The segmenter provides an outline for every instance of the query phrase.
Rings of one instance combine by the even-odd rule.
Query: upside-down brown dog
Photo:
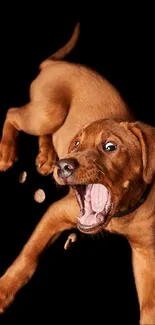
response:
[[[79,25],[78,23],[70,40],[65,46],[40,65],[40,72],[36,79],[32,82],[30,90],[30,102],[22,107],[9,109],[5,120],[0,147],[0,170],[5,171],[17,160],[17,140],[20,130],[32,135],[39,136],[39,152],[35,162],[39,172],[46,176],[54,170],[54,177],[58,183],[71,185],[69,195],[51,205],[37,226],[32,235],[17,258],[0,279],[0,310],[2,313],[13,300],[17,292],[32,276],[36,269],[40,255],[49,242],[57,237],[62,231],[77,227],[84,233],[93,233],[106,229],[111,232],[116,232],[126,236],[131,246],[133,267],[140,308],[140,324],[155,324],[155,203],[154,199],[155,191],[155,128],[139,122],[135,122],[134,118],[118,92],[112,85],[97,73],[86,67],[76,64],[61,61],[72,49],[76,44],[79,34]],[[58,155],[59,161],[55,163]]]

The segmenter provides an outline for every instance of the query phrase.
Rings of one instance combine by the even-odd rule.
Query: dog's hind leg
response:
[[[14,164],[18,157],[17,154],[17,140],[19,133],[18,127],[15,126],[6,118],[3,128],[2,132],[2,136],[0,144],[0,171],[5,171]],[[11,109],[13,111],[17,109]]]
[[[17,154],[17,141],[20,130],[31,135],[40,136],[39,143],[39,149],[40,151],[36,162],[38,166],[40,165],[39,171],[43,174],[48,174],[51,168],[55,163],[56,156],[52,142],[52,135],[63,123],[68,111],[68,107],[64,105],[61,101],[59,103],[51,102],[46,105],[43,100],[38,103],[33,101],[20,108],[12,108],[8,110],[4,124],[2,132],[2,136],[0,144],[0,171],[5,171],[14,164],[18,157]]]

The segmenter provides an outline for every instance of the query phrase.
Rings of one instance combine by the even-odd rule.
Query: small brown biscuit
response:
[[[64,248],[66,250],[68,250],[70,248],[71,244],[77,240],[77,235],[74,233],[73,233],[69,235],[65,243]]]
[[[21,173],[19,177],[19,181],[20,183],[24,183],[26,180],[27,176],[27,172],[25,171],[21,172]]]
[[[42,189],[38,189],[34,194],[34,200],[39,203],[42,203],[45,199],[46,198],[45,193]]]

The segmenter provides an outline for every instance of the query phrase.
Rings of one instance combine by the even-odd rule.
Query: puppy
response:
[[[121,122],[115,119],[102,119],[94,122],[82,130],[75,136],[71,142],[68,155],[64,158],[59,160],[54,171],[55,178],[59,184],[67,184],[72,187],[80,207],[80,211],[77,224],[78,229],[83,232],[93,234],[104,229],[123,235],[127,238],[131,246],[132,252],[133,268],[139,301],[140,309],[140,324],[155,324],[155,205],[154,201],[155,193],[155,128],[140,122]]]
[[[17,292],[32,276],[36,269],[40,255],[49,242],[54,241],[62,231],[78,227],[80,231],[87,233],[94,233],[104,229],[122,234],[128,238],[133,252],[133,266],[140,307],[140,324],[155,324],[155,258],[154,254],[155,230],[155,210],[153,198],[155,189],[154,180],[155,167],[154,163],[155,150],[154,146],[155,134],[154,128],[139,122],[134,122],[134,117],[116,89],[100,75],[85,66],[61,61],[72,49],[76,44],[79,34],[79,25],[78,23],[71,38],[67,44],[40,65],[40,73],[32,83],[30,89],[30,102],[22,107],[9,109],[4,124],[0,147],[0,170],[4,171],[14,164],[18,157],[17,152],[17,140],[20,130],[39,137],[39,151],[36,161],[37,170],[45,176],[54,170],[54,177],[59,184],[70,184],[70,190],[67,196],[51,205],[44,215],[18,257],[5,273],[0,280],[0,309],[2,313],[13,300]],[[139,235],[142,230],[144,235]]]

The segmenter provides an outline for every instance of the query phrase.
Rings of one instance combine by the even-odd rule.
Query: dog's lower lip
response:
[[[84,225],[79,222],[78,225],[79,228],[91,230],[92,229],[96,229],[94,228],[102,226],[106,223],[104,222],[96,224],[98,225],[94,225],[88,226],[89,225]]]
[[[81,221],[79,221],[77,226],[79,230],[85,233],[92,233],[98,231],[100,228],[105,226],[106,224],[107,218],[105,221],[99,224],[90,226],[84,225],[79,222]]]

